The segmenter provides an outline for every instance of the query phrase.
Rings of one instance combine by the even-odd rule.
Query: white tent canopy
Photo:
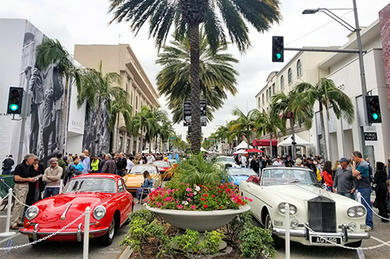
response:
[[[248,149],[248,145],[245,141],[244,139],[239,145],[234,148],[236,150],[244,149]],[[249,148],[253,148],[253,147],[249,145]]]
[[[248,153],[244,150],[243,149],[239,150],[233,153],[236,154],[244,154]]]
[[[309,142],[303,139],[297,135],[295,135],[295,141],[297,146],[307,146],[312,145]],[[281,147],[292,146],[293,139],[292,141],[292,135],[291,135],[284,140],[278,144],[278,147]]]

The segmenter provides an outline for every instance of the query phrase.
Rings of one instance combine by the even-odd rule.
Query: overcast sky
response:
[[[324,14],[320,13],[313,15],[301,15],[302,11],[307,8],[325,7],[330,8],[350,8],[353,0],[280,0],[283,19],[278,25],[274,25],[270,31],[264,34],[251,31],[250,36],[252,43],[251,49],[244,54],[240,54],[233,46],[230,50],[240,62],[236,67],[240,74],[237,87],[239,91],[237,95],[228,99],[223,108],[214,115],[216,119],[203,129],[205,137],[233,118],[232,111],[237,106],[245,112],[255,108],[255,96],[265,84],[267,75],[272,71],[281,69],[283,64],[271,62],[271,35],[284,35],[285,43],[288,47],[344,45],[348,31]],[[155,86],[155,78],[160,68],[155,62],[157,53],[153,39],[149,39],[146,30],[141,31],[137,37],[132,34],[125,23],[108,25],[111,16],[107,14],[109,0],[1,0],[0,13],[0,18],[26,18],[44,33],[50,37],[59,39],[69,52],[73,53],[74,44],[110,44],[129,43],[151,81]],[[357,0],[361,26],[367,26],[378,19],[378,12],[390,2],[389,0]],[[348,10],[337,10],[336,12],[353,25],[353,12]],[[186,129],[180,125],[175,125],[176,132],[185,136]],[[160,104],[165,108],[165,97],[160,97]],[[295,53],[286,53],[285,60],[291,58]]]

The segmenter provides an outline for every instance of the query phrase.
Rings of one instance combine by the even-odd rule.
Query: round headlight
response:
[[[38,207],[36,206],[33,206],[29,207],[26,211],[25,216],[28,220],[32,220],[33,219],[38,215],[39,211]]]
[[[94,209],[93,214],[94,218],[98,220],[102,219],[105,215],[106,214],[106,210],[105,207],[100,205],[101,206],[98,206]]]
[[[364,207],[360,206],[358,207],[356,207],[356,215],[359,217],[361,217],[365,215],[366,214],[365,209]]]
[[[289,204],[289,209],[290,215],[295,215],[297,212],[297,207],[291,204]],[[286,204],[287,203],[280,203],[278,206],[279,211],[281,214],[285,214],[286,210],[285,208]]]
[[[352,207],[353,208],[349,208],[347,211],[347,215],[350,217],[355,217],[356,215],[355,209]]]

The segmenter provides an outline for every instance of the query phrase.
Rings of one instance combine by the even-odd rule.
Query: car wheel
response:
[[[362,240],[355,242],[346,244],[346,246],[351,247],[352,247],[356,248],[361,247],[362,244]]]
[[[265,220],[264,225],[266,229],[272,232],[273,230],[273,226],[272,221],[270,217],[269,213],[267,213],[266,216]],[[283,246],[284,243],[282,239],[277,236],[273,234],[272,235],[274,242],[275,248],[279,248]]]
[[[107,246],[112,244],[115,235],[116,227],[114,216],[112,220],[112,221],[108,230],[102,238],[102,242],[104,246]]]

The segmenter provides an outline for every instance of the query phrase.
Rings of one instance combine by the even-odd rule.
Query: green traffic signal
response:
[[[374,113],[372,116],[375,121],[378,120],[379,116],[377,113]]]
[[[279,61],[282,57],[281,53],[277,53],[276,56]]]
[[[10,104],[9,107],[10,110],[13,111],[17,111],[19,107],[17,104]]]

